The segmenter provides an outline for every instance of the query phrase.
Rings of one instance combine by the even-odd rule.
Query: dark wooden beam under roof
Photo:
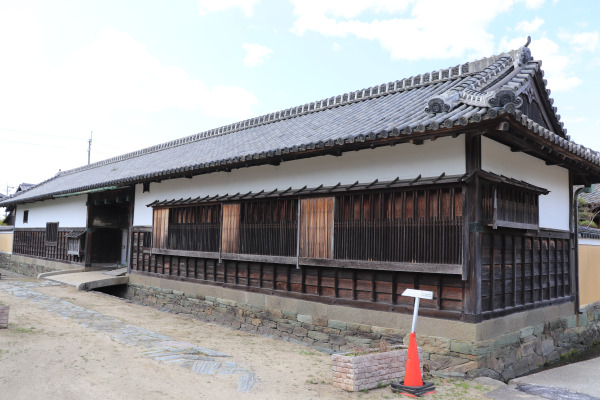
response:
[[[484,135],[509,147],[513,152],[518,151],[523,152],[546,162],[547,165],[558,165],[573,170],[575,178],[575,184],[586,184],[590,182],[600,182],[600,167],[568,151],[560,146],[545,139],[534,133],[516,121],[509,114],[505,118],[511,127],[507,131],[487,130]],[[578,171],[585,171],[585,173],[577,172]]]

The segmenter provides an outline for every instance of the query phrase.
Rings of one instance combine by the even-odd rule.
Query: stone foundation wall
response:
[[[5,269],[9,269],[10,259],[11,255],[8,253],[4,253],[0,252],[0,268]]]
[[[46,272],[54,271],[55,270],[45,266],[39,265],[33,263],[17,262],[9,260],[3,268],[7,269],[20,274],[32,277],[37,277],[38,274]]]
[[[563,356],[584,350],[592,345],[600,342],[600,303],[587,308],[581,316],[558,317],[540,324],[519,328],[486,340],[462,340],[433,336],[420,335],[417,328],[417,342],[422,351],[421,361],[425,370],[444,376],[486,376],[506,381],[534,370]],[[408,344],[409,332],[400,330],[363,324],[359,324],[248,304],[220,298],[133,283],[129,285],[124,296],[134,302],[212,322],[293,342],[306,344],[328,353],[355,351],[379,346],[380,341],[384,340],[391,345]]]
[[[322,351],[332,353],[338,351],[364,350],[379,345],[381,339],[392,345],[402,344],[406,332],[394,329],[345,322],[320,317],[250,305],[225,299],[186,293],[171,289],[164,289],[136,284],[130,284],[125,297],[135,302],[164,310],[191,316],[204,321],[214,322],[241,330],[279,338],[289,341],[311,345]]]
[[[32,277],[36,277],[41,273],[73,269],[82,268],[82,265],[43,259],[38,259],[36,258],[4,253],[0,253],[0,268],[4,268],[20,274]]]
[[[0,329],[5,329],[8,327],[9,311],[9,306],[0,304]]]
[[[466,373],[468,377],[486,376],[505,381],[528,373],[567,356],[584,351],[592,346],[600,344],[600,302],[586,308],[583,314],[554,319],[543,324],[524,327],[519,330],[505,334],[490,340],[475,342],[452,341],[444,351],[429,355],[429,365],[432,370],[436,370],[445,365],[453,363],[453,354],[472,359],[468,363],[456,366],[455,370]]]

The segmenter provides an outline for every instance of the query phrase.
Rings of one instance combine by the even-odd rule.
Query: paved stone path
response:
[[[598,397],[592,396],[587,394],[570,391],[566,389],[562,388],[549,387],[537,385],[526,384],[517,386],[517,389],[521,391],[526,393],[538,395],[548,399],[557,400],[600,400]]]
[[[206,375],[221,375],[240,374],[237,391],[242,392],[249,392],[258,380],[253,373],[239,366],[234,361],[226,361],[232,356],[209,349],[196,346],[190,343],[175,340],[167,336],[156,333],[146,329],[125,323],[119,320],[73,304],[55,297],[43,294],[33,290],[38,287],[53,286],[59,286],[60,283],[49,281],[34,282],[0,281],[0,289],[9,293],[18,298],[28,299],[36,303],[39,308],[65,318],[75,320],[82,326],[93,331],[105,333],[118,342],[143,349],[142,353],[146,356],[164,364],[175,365],[188,368],[199,374]]]

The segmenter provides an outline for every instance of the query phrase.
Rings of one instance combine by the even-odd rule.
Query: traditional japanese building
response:
[[[446,355],[464,357],[470,368],[506,377],[508,367],[491,368],[491,352],[477,353],[483,342],[496,340],[526,327],[547,323],[553,318],[572,318],[577,294],[573,249],[574,241],[572,187],[600,181],[600,155],[570,140],[547,89],[540,61],[533,59],[527,46],[518,50],[282,110],[64,172],[0,202],[15,212],[13,259],[34,267],[48,260],[59,262],[52,268],[128,264],[133,295],[151,296],[162,289],[181,292],[181,298],[222,298],[225,309],[252,306],[265,310],[258,325],[268,333],[278,328],[265,323],[290,314],[302,315],[285,335],[336,349],[352,343],[347,337],[377,338],[398,335],[412,308],[412,299],[400,296],[406,287],[434,291],[434,299],[421,301],[422,335],[449,341]],[[320,335],[297,331],[293,326],[312,325]],[[449,347],[454,343],[467,343],[475,354]],[[361,336],[357,324],[372,336]],[[242,328],[251,323],[234,318]],[[533,369],[533,360],[523,369]]]

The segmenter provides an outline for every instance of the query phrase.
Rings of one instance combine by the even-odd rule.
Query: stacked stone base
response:
[[[509,380],[526,374],[557,361],[563,357],[567,357],[586,350],[593,346],[600,344],[600,304],[596,304],[587,308],[583,314],[560,318],[541,324],[525,327],[517,331],[506,334],[490,340],[475,343],[454,341],[450,347],[450,353],[460,353],[473,359],[472,364],[475,368],[468,368],[464,371],[468,377],[486,376],[507,382]],[[430,365],[434,370],[437,366],[430,355]]]
[[[0,303],[0,329],[4,329],[8,327],[9,311],[9,306],[7,305],[1,305]]]
[[[30,277],[36,277],[41,273],[72,269],[73,268],[81,268],[82,266],[78,264],[63,263],[58,261],[42,260],[36,259],[32,257],[25,257],[17,256],[6,253],[0,253],[0,268],[6,269]]]
[[[332,354],[333,386],[341,388],[348,391],[360,391],[370,389],[387,385],[394,382],[402,380],[404,376],[407,350],[405,349],[354,356],[346,354]]]
[[[8,253],[6,253],[0,252],[0,268],[3,269],[11,269],[9,268],[10,264],[10,256],[12,256]]]
[[[589,307],[583,315],[559,318],[537,325],[530,326],[483,341],[467,341],[417,334],[418,345],[422,350],[421,362],[426,369],[442,376],[471,377],[486,376],[505,381],[535,370],[562,357],[586,349],[600,341],[600,304]],[[292,342],[307,344],[330,353],[375,348],[383,340],[392,345],[407,344],[409,332],[382,327],[353,323],[240,303],[230,300],[131,283],[125,296],[134,302],[220,324],[244,331],[254,332]]]
[[[204,321],[214,322],[244,331],[280,338],[287,341],[311,345],[322,351],[330,353],[355,349],[365,350],[371,347],[377,347],[382,339],[391,345],[401,345],[406,332],[394,329],[346,322],[281,310],[245,304],[225,299],[186,293],[176,290],[145,286],[138,284],[130,284],[125,297],[137,303],[151,306],[163,310],[191,316]]]

